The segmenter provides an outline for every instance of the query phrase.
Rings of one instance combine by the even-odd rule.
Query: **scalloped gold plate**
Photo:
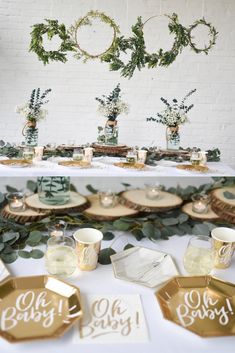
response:
[[[51,276],[45,276],[41,276],[19,277],[6,279],[0,286],[0,336],[12,343],[31,340],[55,338],[63,335],[75,322],[81,318],[82,314],[80,299],[80,293],[78,288],[62,281]]]
[[[195,165],[197,166],[189,165],[178,165],[175,167],[181,170],[192,171],[196,172],[205,173],[209,171],[209,168],[205,166]]]
[[[235,284],[220,280],[211,276],[198,276],[184,277],[179,276],[174,278],[164,285],[160,290],[155,293],[162,311],[164,318],[202,337],[210,337],[235,335]]]
[[[114,167],[115,166],[126,169],[143,170],[147,169],[146,168],[146,165],[141,163],[135,163],[131,164],[133,163],[123,162],[116,162],[118,163],[114,163]]]
[[[5,166],[14,167],[18,168],[16,167],[27,167],[31,165],[32,165],[32,161],[27,160],[23,159],[8,159],[4,160],[0,160],[0,164],[4,165]]]

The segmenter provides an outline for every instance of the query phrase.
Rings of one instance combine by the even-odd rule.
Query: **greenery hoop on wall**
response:
[[[173,13],[172,16],[164,15],[170,19],[168,26],[170,33],[175,35],[173,45],[171,50],[165,51],[161,48],[155,53],[147,53],[144,36],[144,27],[148,21],[159,16],[152,16],[143,23],[141,17],[138,17],[137,22],[132,28],[133,36],[126,39],[120,36],[117,40],[117,45],[110,54],[103,57],[103,61],[109,62],[111,71],[121,70],[121,75],[125,77],[131,78],[136,68],[139,70],[147,65],[149,69],[158,66],[169,66],[189,43],[188,32],[187,28],[186,28],[179,23],[177,14]],[[120,60],[120,56],[122,52],[126,53],[127,49],[131,50],[131,58],[127,64]]]
[[[203,52],[206,54],[208,54],[209,50],[215,45],[218,33],[214,27],[203,18],[202,19],[195,21],[194,24],[189,27],[188,33],[189,39],[189,43],[191,47],[196,53],[200,53]],[[211,38],[207,47],[206,45],[205,48],[197,48],[194,42],[193,41],[192,31],[197,27],[201,25],[203,25],[208,27],[209,29],[209,35]]]
[[[60,61],[64,63],[67,61],[66,54],[67,56],[67,52],[75,50],[75,44],[71,40],[70,36],[64,24],[59,24],[57,20],[45,19],[46,24],[42,23],[33,25],[33,29],[31,33],[31,38],[30,47],[29,51],[35,52],[37,55],[39,60],[45,64],[43,65],[49,64],[49,61]],[[58,35],[61,40],[61,43],[57,51],[46,51],[43,45],[43,37],[46,33],[48,39],[51,40],[54,36]]]
[[[110,52],[115,45],[117,38],[118,33],[120,33],[119,26],[108,16],[105,13],[97,11],[91,11],[87,13],[87,15],[81,18],[77,21],[75,23],[70,29],[70,33],[75,43],[77,52],[74,56],[78,59],[84,58],[83,59],[85,62],[90,59],[96,59],[101,58],[102,60],[102,56],[105,55]],[[113,31],[113,37],[110,46],[103,52],[99,54],[95,54],[95,55],[89,53],[89,52],[82,48],[79,42],[78,37],[78,32],[81,27],[89,25],[90,27],[92,24],[92,19],[98,19],[102,22],[109,25]]]

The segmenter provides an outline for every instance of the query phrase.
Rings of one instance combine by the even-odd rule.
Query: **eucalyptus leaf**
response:
[[[99,191],[92,186],[93,185],[88,184],[87,186],[86,184],[86,189],[93,194],[97,194],[98,192]]]
[[[28,180],[26,184],[27,188],[28,189],[34,193],[37,191],[37,183],[35,181],[29,180]]]
[[[19,234],[15,232],[5,232],[7,233],[3,233],[2,236],[2,242],[5,243],[10,241],[14,239],[18,239],[19,238]]]
[[[1,253],[1,255],[0,255],[2,260],[3,260],[4,263],[8,263],[9,264],[15,262],[18,256],[16,252],[12,252],[10,253],[6,253],[8,254]]]
[[[233,200],[235,199],[235,194],[232,193],[228,191],[224,191],[226,192],[223,192],[224,197],[228,199]]]
[[[135,246],[129,243],[125,245],[123,249],[123,250],[127,250],[134,247]]]
[[[24,258],[26,259],[31,257],[31,253],[29,251],[19,250],[18,253],[19,257]]]
[[[135,229],[131,232],[136,239],[138,241],[140,241],[143,237],[144,239],[144,235],[141,229]]]
[[[166,219],[162,219],[162,224],[166,226],[169,226],[178,224],[178,219],[176,218],[164,218]]]
[[[112,240],[113,238],[114,240],[115,235],[111,232],[106,232],[104,233],[103,234],[103,240],[108,241]]]
[[[28,238],[28,241],[34,243],[38,243],[40,242],[42,237],[42,233],[40,231],[34,230],[36,231],[31,231]]]
[[[6,184],[6,189],[8,193],[12,193],[20,191],[19,190],[11,186],[7,185]]]
[[[42,251],[38,249],[35,249],[31,250],[30,254],[31,258],[35,259],[39,259],[43,257],[44,257],[44,255],[43,251]]]
[[[120,220],[115,220],[113,224],[114,228],[121,231],[125,231],[129,230],[130,226],[130,223],[124,221],[119,219]]]
[[[199,223],[195,225],[194,226],[192,230],[192,233],[196,235],[202,235],[209,236],[210,234],[210,230],[208,226],[204,223]]]
[[[3,244],[5,243],[0,243],[0,252],[3,250],[5,245]]]
[[[0,192],[0,203],[3,203],[5,199],[5,198],[4,194]]]
[[[145,236],[150,239],[153,238],[154,238],[155,233],[155,229],[154,225],[150,222],[147,222],[143,224],[143,226],[142,231]]]
[[[178,220],[179,224],[182,224],[186,222],[187,220],[188,222],[189,216],[187,214],[183,213],[179,215]]]
[[[110,256],[116,254],[116,251],[110,247],[108,248],[102,249],[99,254],[99,256],[98,260],[100,264],[105,265],[110,264],[111,262]]]

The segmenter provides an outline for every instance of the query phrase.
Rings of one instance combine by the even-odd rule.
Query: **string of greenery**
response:
[[[190,219],[188,215],[184,214],[180,208],[163,213],[140,214],[136,217],[123,217],[117,220],[100,222],[93,220],[81,213],[66,214],[58,218],[67,222],[70,230],[77,228],[93,227],[103,232],[105,241],[115,239],[114,231],[124,231],[129,233],[138,241],[144,238],[154,241],[161,239],[167,240],[173,235],[198,234],[205,235],[209,235],[211,230],[219,224],[231,227],[233,226],[226,222],[201,222]],[[47,217],[40,221],[22,225],[17,223],[11,219],[6,219],[0,216],[0,258],[6,263],[13,263],[18,257],[27,258],[40,258],[44,255],[42,250],[37,246],[45,245],[48,239],[47,230],[47,224],[56,218],[55,216]],[[191,186],[184,188],[179,186],[166,189],[166,191],[176,194],[183,198],[184,202],[191,200],[191,196],[198,192],[207,192],[219,187],[235,185],[235,178],[214,178],[212,183],[202,185],[198,188]],[[110,255],[116,252],[113,248],[109,247],[102,250],[98,261],[102,264],[106,264],[110,262]],[[37,184],[30,179],[27,183],[27,188],[33,192],[37,192]],[[0,203],[2,208],[6,202],[4,193],[0,193]],[[98,192],[91,185],[87,185],[87,190],[92,193]],[[7,192],[13,192],[18,190],[10,186],[6,187]],[[132,186],[130,184],[122,183],[126,189]],[[72,185],[72,191],[77,190]],[[132,246],[128,243],[127,246]]]
[[[71,39],[69,34],[64,24],[59,24],[57,20],[45,19],[46,24],[42,23],[36,24],[32,26],[33,29],[31,33],[31,39],[29,51],[34,52],[37,54],[39,60],[45,64],[43,65],[49,64],[50,61],[59,61],[65,63],[67,60],[67,52],[71,51],[75,51],[75,43]],[[61,43],[58,50],[50,51],[46,51],[43,44],[43,36],[47,34],[47,37],[50,41],[54,36],[58,35],[61,40]]]
[[[119,27],[114,20],[102,12],[96,11],[89,11],[87,15],[76,21],[68,32],[64,24],[59,25],[57,20],[46,19],[47,24],[35,24],[31,33],[31,41],[29,51],[35,52],[40,60],[47,64],[51,61],[67,62],[66,53],[69,51],[76,51],[75,58],[81,59],[85,62],[89,59],[94,59],[98,58],[103,62],[107,62],[111,71],[120,71],[122,76],[130,79],[133,75],[136,69],[140,70],[145,67],[152,68],[159,66],[166,67],[173,63],[182,50],[189,45],[194,52],[208,54],[209,50],[215,45],[218,33],[212,25],[203,18],[196,21],[187,28],[179,23],[178,15],[174,13],[171,15],[165,15],[169,20],[168,26],[170,34],[174,35],[174,41],[171,49],[166,51],[161,48],[154,53],[148,53],[146,49],[146,45],[144,37],[144,27],[148,21],[159,16],[153,16],[143,23],[141,15],[137,18],[137,22],[131,28],[132,34],[128,39],[118,33],[120,33]],[[78,31],[82,26],[92,25],[92,19],[98,19],[102,22],[109,25],[113,30],[113,37],[110,45],[103,53],[97,54],[91,54],[86,50],[81,47],[78,38]],[[205,48],[197,48],[192,33],[195,28],[200,25],[205,26],[209,28],[209,34],[210,38],[209,43]],[[59,36],[62,41],[58,51],[45,51],[43,44],[43,36],[45,33],[50,41],[55,35]],[[131,53],[129,61],[126,64],[121,58],[123,54],[128,55]]]
[[[146,164],[151,165],[155,165],[157,161],[162,159],[169,160],[177,162],[181,162],[185,160],[189,160],[190,159],[189,155],[182,154],[182,157],[172,156],[168,156],[160,153],[153,148],[142,147],[142,149],[146,149],[148,151]],[[22,150],[15,146],[14,146],[7,142],[0,140],[0,156],[5,156],[9,158],[15,158],[22,157]],[[65,157],[72,158],[73,152],[73,147],[71,150],[61,149],[46,149],[44,153],[43,159],[46,160],[52,157]],[[219,162],[221,153],[218,148],[214,148],[206,151],[207,153],[207,158],[208,162]],[[180,150],[191,152],[193,150],[190,147],[186,148],[180,147]],[[99,156],[104,155],[101,153],[94,153],[95,156]],[[116,154],[116,156],[124,157],[123,156]],[[200,148],[197,149],[200,151]]]

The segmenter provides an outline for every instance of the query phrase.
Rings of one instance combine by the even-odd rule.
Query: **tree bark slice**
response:
[[[91,146],[94,148],[94,153],[106,154],[111,155],[115,155],[126,156],[127,153],[130,149],[131,148],[125,145],[119,145],[115,146],[109,145],[104,145],[96,144],[96,143]]]
[[[112,221],[117,219],[121,217],[128,217],[135,216],[139,212],[122,205],[119,202],[115,207],[111,208],[105,208],[100,205],[98,195],[91,195],[87,197],[89,201],[91,205],[91,206],[85,210],[84,214],[89,217],[93,219],[95,219],[99,221]]]
[[[58,214],[58,215],[67,213],[72,212],[83,212],[90,205],[86,197],[83,196],[78,193],[74,192],[70,192],[70,198],[69,202],[63,205],[51,205],[43,204],[39,199],[37,194],[32,195],[26,198],[25,202],[28,207],[38,212],[43,211],[47,211],[51,214]]]
[[[180,207],[183,201],[179,196],[166,192],[162,191],[159,198],[154,200],[149,200],[146,196],[145,190],[133,189],[135,190],[130,190],[122,192],[120,196],[120,202],[127,207],[131,208],[138,211],[145,212],[164,212],[176,208]]]
[[[26,209],[25,211],[19,212],[15,212],[10,210],[9,205],[7,205],[2,209],[1,214],[2,216],[7,219],[13,219],[17,222],[23,224],[30,222],[34,222],[39,221],[44,218],[48,216],[51,213],[47,211],[38,211],[30,209]]]
[[[220,219],[220,217],[212,210],[210,206],[209,205],[208,212],[204,214],[200,214],[193,211],[192,208],[192,202],[191,202],[186,204],[182,207],[182,211],[188,215],[189,215],[191,219],[202,221],[216,221]]]
[[[211,196],[212,200],[211,202],[211,206],[214,212],[216,212],[220,217],[222,219],[231,223],[235,224],[235,199],[229,199],[224,196],[224,192],[229,192],[235,195],[235,187],[226,187],[222,188],[216,189],[211,192]]]

